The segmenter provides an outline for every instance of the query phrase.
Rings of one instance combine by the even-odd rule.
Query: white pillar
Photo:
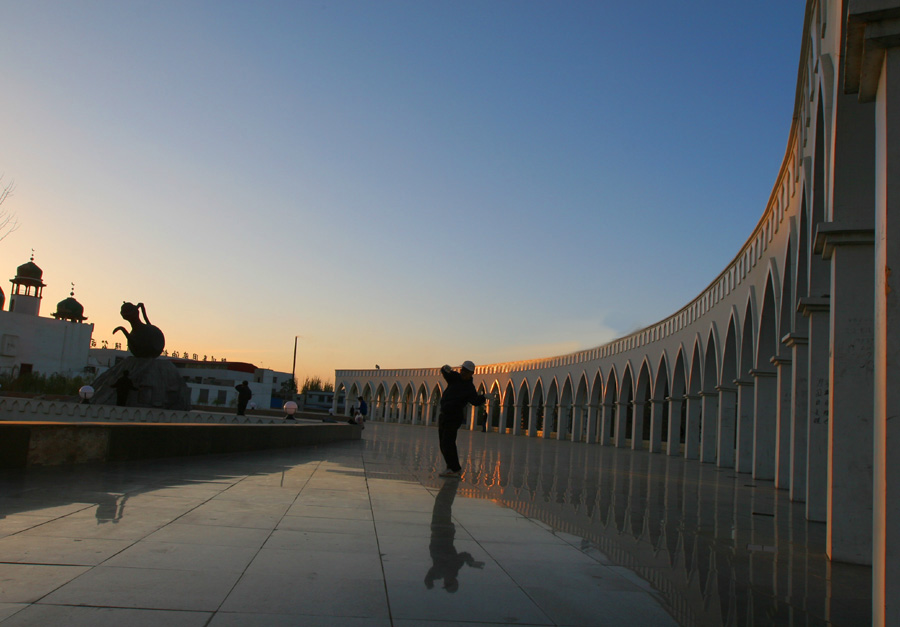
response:
[[[597,442],[598,438],[598,409],[596,404],[589,404],[587,407],[587,414],[585,434],[585,442],[589,444]]]
[[[528,412],[528,422],[527,435],[530,437],[536,437],[537,433],[537,406],[533,403],[529,405]]]
[[[614,441],[614,445],[619,448],[624,448],[626,445],[626,430],[628,403],[622,402],[615,402],[616,411],[615,426]]]
[[[736,387],[718,386],[717,390],[719,395],[718,403],[717,458],[717,467],[733,468],[735,464],[736,415],[737,399],[737,391]]]
[[[680,445],[681,435],[681,409],[685,399],[682,397],[670,397],[666,399],[669,404],[669,419],[667,439],[667,447],[666,451],[668,456],[679,456],[681,447]]]
[[[873,355],[874,261],[873,234],[871,230],[842,228],[835,223],[819,226],[816,243],[824,259],[831,259],[830,376],[828,438],[827,511],[826,552],[832,560],[861,564],[872,564],[872,467],[874,456],[873,399]]]
[[[845,64],[845,93],[858,93],[861,102],[875,101],[875,203],[873,373],[873,602],[872,625],[900,625],[900,547],[898,533],[900,525],[900,422],[895,417],[900,406],[900,286],[895,276],[900,268],[900,233],[895,235],[894,221],[900,222],[900,48],[896,47],[898,40],[897,18],[900,14],[900,1],[884,0],[877,3],[850,2],[848,13],[846,53],[841,57]]]
[[[551,437],[553,425],[552,426],[553,418],[553,410],[555,406],[550,403],[544,404],[542,434],[542,439],[548,439]]]
[[[700,461],[707,463],[714,463],[716,459],[718,404],[719,393],[713,392],[707,392],[705,391],[700,393],[701,399],[701,424]]]
[[[770,359],[776,370],[776,401],[775,434],[776,438],[775,449],[775,487],[779,489],[790,489],[790,474],[791,408],[792,396],[791,392],[792,372],[792,364],[791,359],[785,356],[775,356]]]
[[[656,399],[650,398],[651,407],[650,428],[649,451],[652,453],[658,453],[662,452],[662,425],[665,408],[665,400],[661,399]]]
[[[514,417],[513,415],[512,435],[519,435],[522,431],[521,423],[522,417],[522,404],[517,404],[513,406]]]
[[[825,522],[827,518],[827,488],[829,396],[829,356],[830,350],[829,337],[830,333],[829,298],[801,299],[800,307],[802,312],[809,319],[808,354],[809,372],[808,376],[807,431],[807,479],[806,498],[807,520]]]
[[[632,429],[632,439],[631,446],[632,450],[643,450],[643,431],[644,415],[646,403],[643,401],[635,401],[632,405],[632,416],[633,420]]]
[[[569,424],[572,418],[571,417],[573,406],[571,405],[560,405],[558,407],[558,419],[556,437],[557,440],[564,440],[568,439]]]
[[[584,435],[586,407],[577,403],[572,406],[572,412],[571,416],[572,424],[570,438],[572,442],[581,442]]]
[[[700,417],[702,408],[701,403],[701,395],[687,394],[685,398],[687,403],[686,414],[686,419],[684,457],[687,459],[699,459],[700,451]]]
[[[806,498],[807,413],[808,405],[808,375],[807,336],[792,333],[785,336],[782,341],[791,351],[792,367],[790,433],[790,458],[789,465],[790,481],[790,501],[805,502]]]
[[[755,369],[750,373],[754,378],[754,424],[753,447],[753,479],[773,480],[775,473],[775,416],[776,394],[776,372],[767,370]]]
[[[610,443],[610,437],[609,435],[611,423],[614,419],[615,409],[615,404],[603,404],[601,407],[601,411],[600,428],[598,434],[598,443],[602,446],[608,446]]]
[[[734,382],[737,387],[737,423],[735,468],[737,472],[746,473],[752,473],[753,463],[753,438],[754,390],[754,381],[750,379],[736,379]]]

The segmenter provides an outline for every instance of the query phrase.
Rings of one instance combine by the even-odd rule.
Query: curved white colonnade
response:
[[[890,267],[900,268],[900,234],[893,235],[894,217],[900,219],[900,21],[900,0],[808,0],[792,124],[785,155],[764,213],[743,247],[703,292],[678,311],[654,325],[600,347],[556,357],[479,366],[475,374],[476,388],[498,394],[487,411],[489,427],[502,433],[555,438],[683,456],[769,479],[806,506],[808,520],[827,522],[827,555],[834,560],[873,565],[873,616],[875,624],[900,624],[900,463],[887,455],[900,447],[899,427],[890,421],[900,404],[900,286]],[[337,370],[335,395],[362,396],[371,404],[370,419],[419,424],[434,423],[444,383],[437,368],[390,370]],[[472,410],[468,427],[478,428],[479,416]]]

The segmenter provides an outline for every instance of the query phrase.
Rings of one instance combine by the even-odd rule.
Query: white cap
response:
[[[471,361],[466,361],[462,362],[461,368],[473,373],[475,372],[475,364]]]

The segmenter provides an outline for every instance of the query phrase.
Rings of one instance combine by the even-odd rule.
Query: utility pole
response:
[[[299,386],[298,386],[295,373],[296,369],[297,342],[299,336],[295,335],[294,350],[293,354],[292,377],[292,381],[295,386],[294,396],[299,392]]]

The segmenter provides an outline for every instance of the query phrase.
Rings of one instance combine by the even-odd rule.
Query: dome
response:
[[[55,319],[62,320],[66,320],[80,322],[87,319],[83,314],[84,310],[83,306],[74,298],[74,294],[70,294],[70,297],[63,300],[58,303],[56,312],[52,314]]]
[[[42,278],[42,270],[34,263],[33,259],[26,263],[18,266],[16,277],[10,282],[37,287],[43,287]]]

